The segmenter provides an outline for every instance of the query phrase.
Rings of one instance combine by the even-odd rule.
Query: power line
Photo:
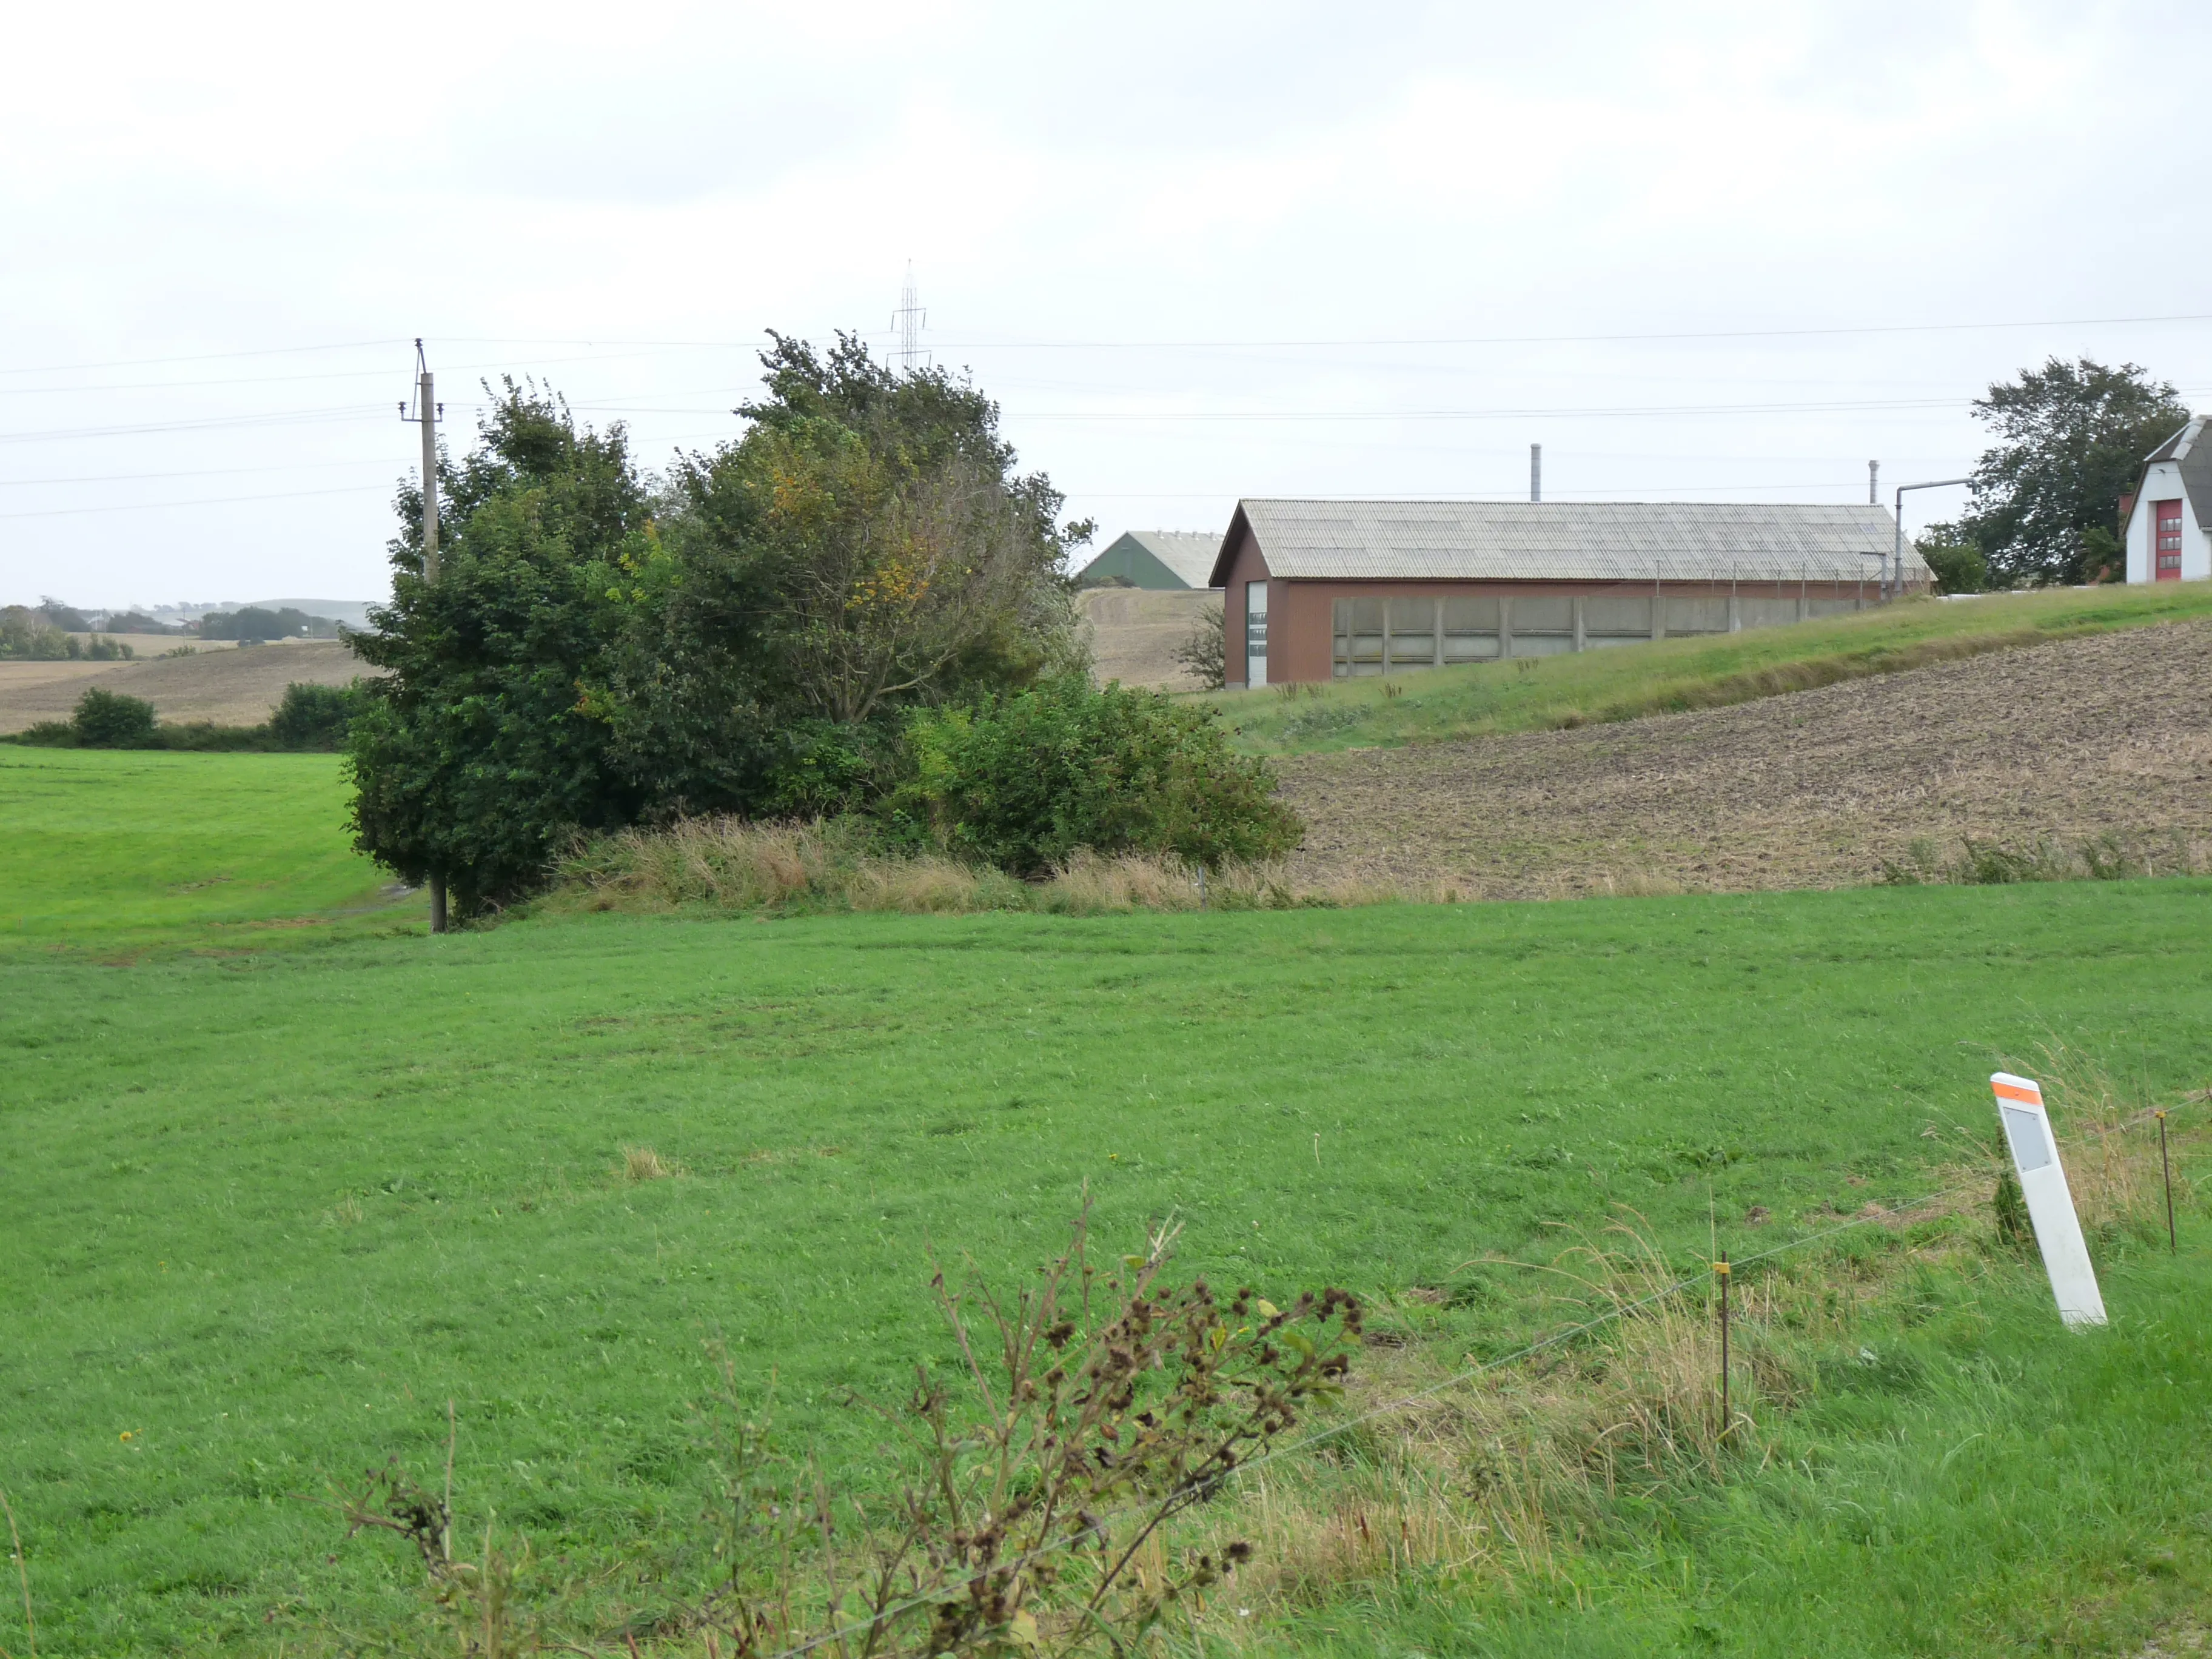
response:
[[[1211,500],[1267,499],[1279,494],[1297,500],[1363,501],[1395,499],[1480,502],[1524,501],[1525,492],[1396,489],[1348,494],[1339,492],[1273,492],[1246,488],[1203,491],[1095,491],[1072,486],[1067,493],[1072,500]],[[1862,482],[1832,478],[1807,482],[1648,486],[1572,489],[1547,484],[1547,499],[1635,495],[1639,489],[1661,489],[1671,499],[1686,491],[1725,494],[1771,490],[1856,489]]]
[[[41,488],[77,484],[220,477],[267,472],[292,472],[336,468],[386,465],[383,461],[354,460],[269,465],[261,466],[198,469],[128,474],[86,475],[40,479],[0,479],[0,488]]]
[[[1124,341],[980,340],[940,342],[950,349],[1340,349],[1565,343],[1606,343],[1961,332],[2046,328],[2157,325],[2212,322],[2212,313],[2016,321],[1847,325],[1779,328],[1570,334],[1283,339]]]
[[[317,345],[255,349],[166,357],[153,357],[82,363],[34,366],[0,368],[0,374],[88,372],[107,368],[140,367],[365,349],[408,343],[404,338],[392,337]]]
[[[1808,402],[1648,405],[1511,407],[1467,409],[1337,410],[1110,411],[1002,411],[1007,420],[1068,422],[1276,422],[1577,418],[1760,415],[1961,408],[1970,398],[1836,400]],[[702,412],[668,410],[649,412]]]
[[[74,386],[0,386],[0,395],[79,395],[94,392],[152,391],[387,377],[391,372],[387,367],[370,369],[339,370],[300,374],[228,376],[194,380],[163,380]],[[457,365],[449,373],[529,369],[579,362],[601,363],[685,348],[659,347],[572,356],[511,359]],[[724,390],[742,391],[750,387],[711,388],[704,395],[714,395]]]
[[[319,489],[164,501],[129,503],[65,508],[43,509],[0,514],[0,520],[173,508],[304,498],[386,490],[393,488],[389,483],[368,485],[345,486]]]
[[[2212,313],[1974,322],[1830,325],[1752,329],[1632,331],[1516,335],[1152,340],[981,338],[939,342],[939,349],[1344,349],[1562,343],[1597,343],[1829,337],[1982,331],[2045,328],[2191,324],[2212,321]],[[567,338],[468,337],[454,338],[455,343],[667,347],[735,349],[757,346],[758,341],[695,340],[588,340]],[[862,337],[896,337],[896,327],[884,331],[859,331]]]
[[[2046,328],[2196,324],[2212,321],[2212,313],[2173,313],[1999,321],[1799,326],[1796,327],[1537,334],[1228,339],[1135,340],[976,339],[941,343],[963,349],[1339,349],[1690,341],[1994,331]],[[407,345],[405,336],[318,344],[0,368],[0,375],[82,372]],[[761,339],[612,339],[565,337],[445,337],[448,343],[489,345],[556,345],[595,350],[611,348],[659,349],[758,349]]]
[[[354,404],[335,407],[123,425],[0,433],[0,443],[19,443],[138,435],[279,424],[320,422],[381,418],[380,410]]]

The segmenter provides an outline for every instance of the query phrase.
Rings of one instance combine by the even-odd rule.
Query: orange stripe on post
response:
[[[2024,1088],[2009,1084],[1992,1082],[1993,1093],[1999,1098],[2014,1100],[2039,1105],[2043,1104],[2039,1087],[2032,1085]]]

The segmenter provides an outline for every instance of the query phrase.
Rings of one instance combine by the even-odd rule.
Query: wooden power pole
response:
[[[426,584],[435,584],[439,573],[439,525],[435,425],[441,410],[434,398],[434,376],[428,368],[421,339],[416,340],[418,366],[416,416],[422,434],[422,574]],[[447,932],[447,890],[442,871],[430,874],[430,925],[433,934]]]

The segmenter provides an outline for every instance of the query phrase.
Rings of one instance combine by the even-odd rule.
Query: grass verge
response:
[[[1284,754],[1455,739],[1498,733],[1561,728],[1734,703],[2090,633],[2212,617],[2212,582],[1978,596],[1958,600],[1917,599],[1855,615],[1721,636],[1667,641],[1554,657],[1414,672],[1400,677],[1211,695],[1241,749],[1254,753]]]

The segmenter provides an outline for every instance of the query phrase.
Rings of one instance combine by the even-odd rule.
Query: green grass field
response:
[[[349,797],[335,755],[191,755],[143,751],[56,750],[0,745],[0,945],[130,950],[187,940],[205,946],[266,945],[287,933],[341,931],[371,915],[387,921],[421,909],[386,897],[387,878],[350,848],[345,823]]]
[[[43,1654],[418,1652],[416,1577],[398,1549],[343,1544],[332,1516],[293,1498],[397,1455],[429,1474],[458,1401],[459,1510],[524,1531],[612,1603],[647,1609],[702,1582],[696,1415],[719,1336],[750,1392],[775,1384],[783,1430],[858,1484],[881,1479],[867,1423],[837,1401],[848,1387],[885,1399],[945,1343],[926,1296],[930,1249],[1011,1277],[1053,1253],[1087,1183],[1109,1243],[1179,1217],[1184,1270],[1283,1290],[1346,1284],[1443,1356],[1503,1352],[1543,1316],[1482,1255],[1548,1258],[1560,1235],[1632,1205],[1684,1262],[1716,1244],[1744,1255],[1862,1207],[1917,1197],[1989,1115],[1985,1074],[2056,1038],[2094,1056],[2147,1099],[2203,1086],[2212,1025],[2212,883],[2117,883],[1212,915],[825,917],[777,921],[562,916],[439,939],[389,931],[307,951],[237,950],[240,922],[342,910],[375,878],[343,851],[327,763],[258,757],[64,757],[96,782],[41,777],[36,853],[9,852],[17,947],[0,952],[0,1212],[9,1219],[0,1312],[0,1476],[21,1522]],[[2204,1249],[2179,1259],[2124,1243],[2105,1248],[2109,1333],[2063,1334],[2033,1267],[1908,1274],[1753,1467],[1622,1509],[1538,1577],[1506,1588],[1430,1568],[1265,1612],[1243,1647],[1352,1653],[2120,1653],[2212,1589]],[[252,904],[194,911],[170,889],[226,859]],[[149,881],[133,863],[171,856],[179,796],[231,815]],[[651,1146],[685,1173],[635,1184],[617,1170],[626,1146]],[[1455,1287],[1449,1306],[1402,1301],[1425,1285]]]
[[[1254,753],[1288,753],[1433,741],[1632,718],[1665,711],[1729,703],[1972,653],[2087,633],[2212,616],[2212,583],[2192,582],[1919,600],[1851,615],[1717,637],[1678,639],[1553,657],[1409,673],[1389,680],[1370,678],[1313,686],[1211,695],[1242,748]]]

